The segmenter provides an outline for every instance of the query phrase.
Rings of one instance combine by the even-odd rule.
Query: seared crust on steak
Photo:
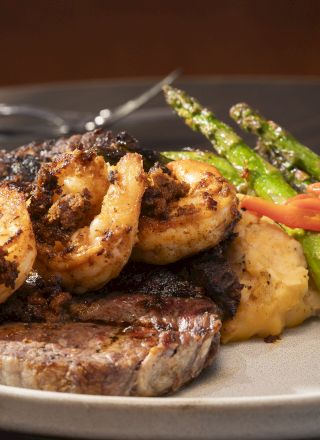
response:
[[[187,298],[159,297],[140,294],[114,294],[89,304],[73,303],[71,308],[73,317],[79,322],[51,323],[13,323],[0,325],[0,383],[7,385],[46,390],[80,393],[115,395],[156,396],[174,391],[198,375],[204,367],[211,363],[217,351],[219,345],[221,321],[218,316],[215,304],[208,298]]]
[[[189,258],[167,266],[156,266],[143,263],[129,262],[117,278],[108,283],[105,287],[94,293],[90,293],[74,299],[69,293],[64,291],[56,278],[45,280],[35,272],[31,273],[22,287],[11,296],[5,303],[0,305],[0,322],[58,322],[70,319],[75,319],[74,313],[75,307],[86,309],[92,302],[104,301],[105,297],[113,292],[126,292],[130,295],[137,292],[148,295],[149,300],[154,302],[154,296],[161,298],[167,296],[191,298],[204,296],[212,298],[217,305],[222,320],[231,318],[236,312],[240,299],[242,286],[225,256],[225,247],[229,244],[224,242],[210,250]]]
[[[235,236],[231,234],[228,238],[218,245],[211,249],[169,265],[163,266],[150,265],[143,263],[130,262],[123,270],[117,278],[111,281],[108,287],[114,290],[129,291],[133,289],[140,292],[176,296],[207,296],[213,299],[218,306],[220,314],[223,320],[231,318],[235,315],[240,301],[242,287],[225,254],[228,245]]]

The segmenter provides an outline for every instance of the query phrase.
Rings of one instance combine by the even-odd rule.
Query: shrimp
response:
[[[239,217],[235,188],[223,178],[213,166],[193,160],[177,160],[166,165],[167,169],[154,168],[149,171],[149,187],[146,191],[143,203],[143,212],[139,223],[138,242],[134,248],[132,256],[135,260],[153,264],[164,265],[217,245],[232,229]]]
[[[30,209],[33,215],[38,250],[37,269],[44,276],[56,275],[60,278],[63,286],[73,293],[82,293],[98,289],[117,276],[130,257],[132,248],[136,241],[141,202],[145,187],[145,180],[141,155],[130,153],[121,158],[116,166],[111,166],[95,153],[77,149],[72,152],[65,153],[49,164],[43,165],[39,173],[36,191],[31,199]]]
[[[36,256],[36,243],[31,222],[23,195],[14,189],[4,185],[0,187],[0,303],[2,303],[20,287],[26,279],[33,266]]]

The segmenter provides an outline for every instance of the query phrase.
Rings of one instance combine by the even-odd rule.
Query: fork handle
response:
[[[41,119],[57,127],[57,131],[61,134],[65,134],[69,132],[70,128],[66,121],[54,112],[41,108],[31,106],[27,105],[12,105],[0,104],[0,115],[7,116],[26,116]]]

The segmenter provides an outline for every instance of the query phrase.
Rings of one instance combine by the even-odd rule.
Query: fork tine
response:
[[[115,108],[111,112],[108,108],[100,111],[100,115],[95,118],[94,121],[90,121],[85,124],[85,128],[88,130],[92,130],[97,127],[103,127],[105,124],[108,125],[117,121],[125,117],[142,106],[154,97],[161,92],[163,85],[167,84],[171,84],[181,73],[181,69],[176,69],[170,73],[160,81],[144,92],[140,95],[133,99]]]

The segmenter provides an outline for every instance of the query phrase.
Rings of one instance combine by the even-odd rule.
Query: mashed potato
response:
[[[238,235],[228,251],[231,264],[238,275],[240,282],[244,285],[240,305],[236,316],[224,324],[222,332],[222,343],[246,339],[254,336],[265,337],[271,335],[279,335],[285,327],[296,326],[314,313],[315,309],[320,309],[320,295],[315,290],[309,288],[309,277],[306,263],[300,243],[286,234],[278,225],[266,218],[260,218],[248,212],[244,212],[241,220],[236,229]]]

